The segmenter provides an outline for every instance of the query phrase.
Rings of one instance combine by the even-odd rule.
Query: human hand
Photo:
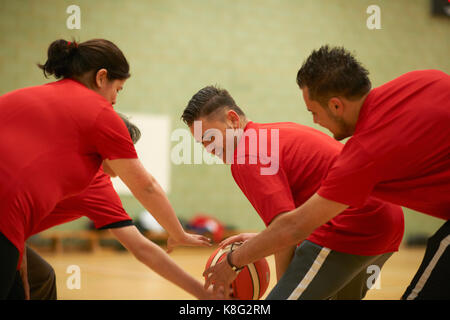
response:
[[[231,289],[231,285],[235,278],[237,277],[238,273],[233,270],[227,261],[227,259],[223,259],[223,260],[210,267],[204,271],[203,276],[206,278],[204,288],[207,289],[212,285],[214,294],[223,294],[225,299],[230,299],[232,291]]]
[[[192,234],[184,232],[183,236],[179,238],[171,237],[168,238],[167,243],[167,253],[168,253],[172,252],[175,247],[178,246],[211,246],[211,239],[208,238],[202,235]]]
[[[229,238],[223,240],[219,245],[220,248],[226,247],[228,245],[237,242],[244,242],[257,235],[257,233],[241,233],[241,234],[229,237]]]

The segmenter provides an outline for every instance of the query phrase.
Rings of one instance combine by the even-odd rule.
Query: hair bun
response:
[[[47,62],[43,65],[37,64],[43,70],[46,77],[49,75],[53,75],[57,78],[65,77],[70,77],[72,74],[72,58],[78,47],[78,44],[75,42],[69,42],[62,39],[53,41],[48,49],[47,56]]]
[[[38,63],[38,67],[43,70],[45,76],[53,75],[57,78],[71,78],[76,79],[89,72],[94,73],[90,80],[86,80],[93,84],[95,81],[95,74],[101,69],[106,69],[108,80],[121,79],[128,79],[130,76],[128,62],[120,49],[115,44],[108,40],[104,39],[92,39],[79,44],[74,41],[70,42],[65,40],[60,39],[52,42],[48,49],[48,55],[46,63],[42,65]]]

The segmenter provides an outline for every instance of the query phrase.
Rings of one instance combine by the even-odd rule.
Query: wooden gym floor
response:
[[[58,299],[103,299],[170,300],[193,299],[195,298],[168,282],[139,262],[130,254],[126,251],[120,252],[102,249],[92,253],[87,252],[39,253],[54,267],[57,277]],[[365,299],[374,300],[398,300],[408,285],[419,266],[424,253],[424,248],[408,248],[402,247],[399,252],[395,253],[386,263],[381,272],[381,278],[380,289],[373,289],[369,291]],[[178,248],[171,253],[171,257],[191,275],[203,282],[202,274],[206,261],[215,248]],[[66,269],[71,265],[76,265],[80,267],[81,275],[81,288],[69,290],[66,283],[70,275]],[[275,267],[272,255],[268,260],[271,270],[271,282],[264,298],[275,284]]]

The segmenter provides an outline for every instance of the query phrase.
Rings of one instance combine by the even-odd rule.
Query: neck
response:
[[[350,101],[349,103],[352,107],[348,109],[353,111],[349,115],[347,121],[353,129],[354,128],[355,128],[358,121],[360,112],[363,105],[369,93],[367,93],[362,97],[354,101]]]
[[[87,72],[79,76],[73,76],[73,79],[81,83],[91,90],[94,90],[94,80],[93,82],[94,72],[92,71],[88,72]]]
[[[244,129],[250,120],[248,119],[244,116],[240,118],[239,124],[239,128]]]

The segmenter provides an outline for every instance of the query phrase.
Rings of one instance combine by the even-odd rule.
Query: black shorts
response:
[[[401,298],[405,300],[450,300],[450,221],[449,219],[428,241],[427,246],[423,260],[418,270],[411,283]]]
[[[267,300],[321,300],[325,299],[342,300],[358,300],[363,299],[372,283],[370,279],[376,280],[371,270],[372,266],[380,271],[384,264],[393,253],[392,252],[373,256],[361,256],[338,252],[306,240],[297,247],[293,258],[287,269],[280,280],[267,297]]]
[[[25,299],[25,295],[23,285],[17,266],[19,259],[20,254],[16,247],[0,232],[0,300],[5,300],[10,299],[17,300],[21,300]]]

